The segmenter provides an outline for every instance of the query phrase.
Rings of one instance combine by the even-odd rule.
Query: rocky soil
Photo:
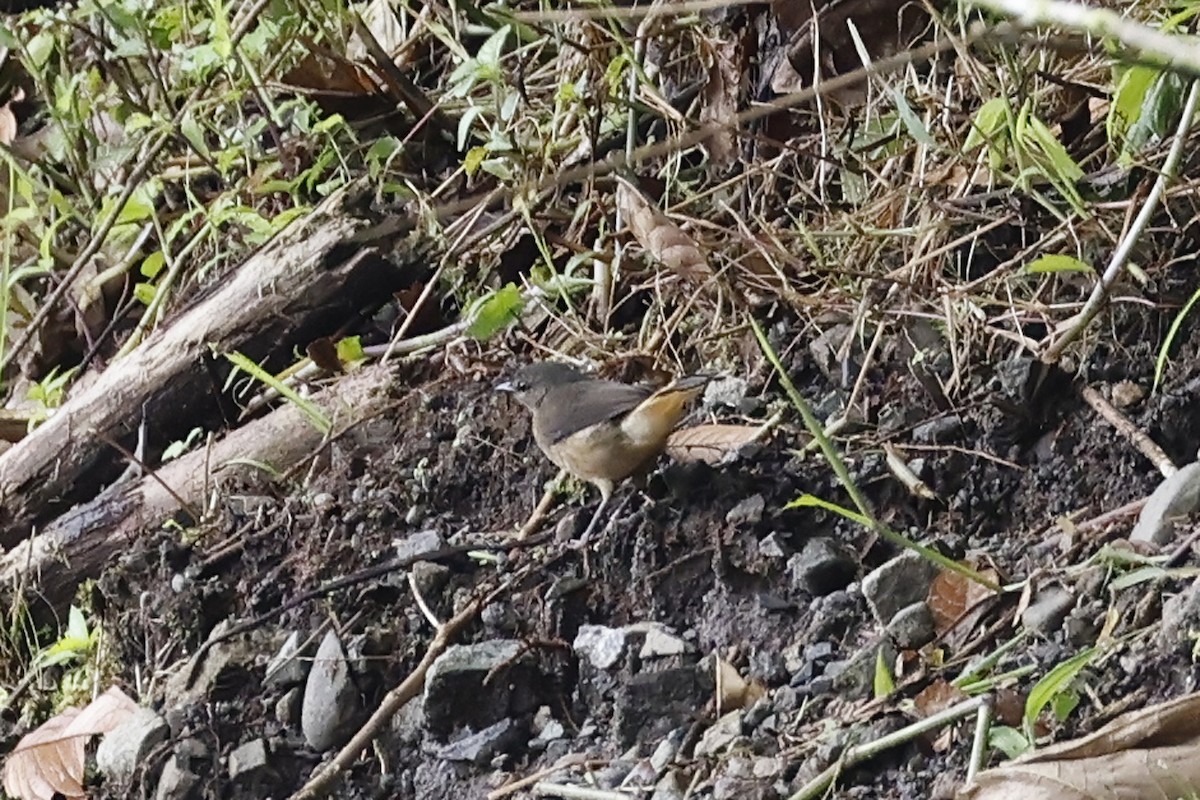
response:
[[[941,410],[921,379],[946,367],[945,354],[927,353],[922,373],[899,343],[890,343],[869,374],[877,419],[864,421],[847,457],[854,478],[890,526],[1010,582],[1032,576],[1026,591],[997,595],[952,629],[936,623],[927,602],[937,568],[828,510],[784,507],[803,493],[848,504],[829,467],[812,449],[761,358],[712,388],[689,421],[785,419],[767,440],[731,451],[718,464],[664,462],[642,485],[623,485],[608,530],[586,550],[571,546],[597,499],[590,488],[568,494],[532,543],[505,539],[528,515],[554,471],[533,445],[525,412],[490,386],[522,357],[458,374],[432,363],[398,370],[391,410],[335,440],[285,494],[266,482],[228,491],[221,529],[184,544],[171,532],[134,547],[95,587],[120,662],[151,685],[163,724],[143,743],[132,783],[149,797],[287,797],[332,754],[421,660],[434,629],[488,591],[494,596],[430,668],[423,691],[390,721],[369,753],[338,779],[335,797],[531,797],[538,781],[549,796],[767,798],[790,796],[852,746],[903,727],[918,715],[909,699],[1019,635],[1022,641],[989,665],[989,674],[1023,675],[993,686],[1000,715],[1047,670],[1095,642],[1108,612],[1119,615],[1114,634],[1127,637],[1090,667],[1079,707],[1047,730],[1059,738],[1093,728],[1122,709],[1191,689],[1197,672],[1189,654],[1198,607],[1184,603],[1159,624],[1163,602],[1187,584],[1170,576],[1115,590],[1113,564],[1084,556],[1130,535],[1137,509],[1094,524],[1087,520],[1149,495],[1161,479],[1144,457],[1081,399],[1081,384],[1027,362],[998,363],[976,372],[972,402]],[[834,797],[948,798],[965,775],[972,721],[900,745],[841,774]],[[1197,440],[1194,381],[1129,404],[1124,413],[1182,462]],[[805,395],[827,414],[847,395],[838,371],[815,367],[820,348],[779,318],[770,333]],[[1147,360],[1098,352],[1084,371],[1102,388],[1124,380],[1145,387]],[[898,446],[934,496],[917,498],[890,473],[882,444]],[[875,699],[879,659],[896,679],[893,694]],[[592,787],[610,794],[556,795],[545,784]],[[107,796],[130,797],[128,784],[109,779]],[[1126,324],[1147,323],[1139,311]]]

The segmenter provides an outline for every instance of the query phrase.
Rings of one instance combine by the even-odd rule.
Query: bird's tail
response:
[[[701,393],[712,377],[707,375],[695,375],[677,379],[655,392],[630,412],[621,423],[622,430],[632,440],[639,443],[662,443],[670,435],[684,414],[686,406],[691,400]]]

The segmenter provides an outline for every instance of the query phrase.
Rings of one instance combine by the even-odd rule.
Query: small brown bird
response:
[[[582,538],[586,541],[619,482],[644,467],[663,452],[669,436],[682,417],[687,403],[701,392],[710,379],[707,375],[681,378],[656,391],[648,387],[592,378],[567,365],[553,362],[539,362],[520,368],[509,381],[497,385],[497,390],[511,392],[518,401],[532,412],[534,439],[550,461],[578,478],[594,483],[601,492],[602,500]]]

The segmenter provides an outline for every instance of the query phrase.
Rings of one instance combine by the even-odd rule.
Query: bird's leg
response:
[[[611,496],[609,493],[604,493],[601,501],[593,515],[587,527],[577,543],[577,547],[581,549],[585,549],[591,535],[595,529],[608,503]]]

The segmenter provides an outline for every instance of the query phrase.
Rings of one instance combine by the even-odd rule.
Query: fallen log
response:
[[[0,546],[10,548],[24,539],[35,525],[95,497],[102,486],[116,477],[127,464],[109,442],[131,449],[134,433],[144,420],[159,449],[197,425],[220,420],[217,383],[204,362],[214,353],[240,351],[255,359],[293,348],[329,331],[376,298],[390,296],[401,271],[389,265],[373,251],[372,220],[364,218],[358,191],[344,190],[333,194],[307,217],[284,230],[205,297],[149,337],[129,355],[107,367],[91,385],[72,396],[49,420],[0,456]]]
[[[322,443],[323,435],[300,408],[288,402],[267,414],[231,431],[211,446],[192,451],[127,486],[118,486],[60,516],[0,558],[0,585],[29,589],[28,603],[46,604],[59,614],[67,609],[81,581],[99,576],[103,568],[147,530],[152,530],[181,510],[181,503],[201,510],[214,488],[246,479],[257,469],[250,462],[265,464],[282,474],[313,453]],[[393,371],[385,366],[370,366],[347,376],[310,398],[332,421],[335,434],[376,415],[392,402]]]

